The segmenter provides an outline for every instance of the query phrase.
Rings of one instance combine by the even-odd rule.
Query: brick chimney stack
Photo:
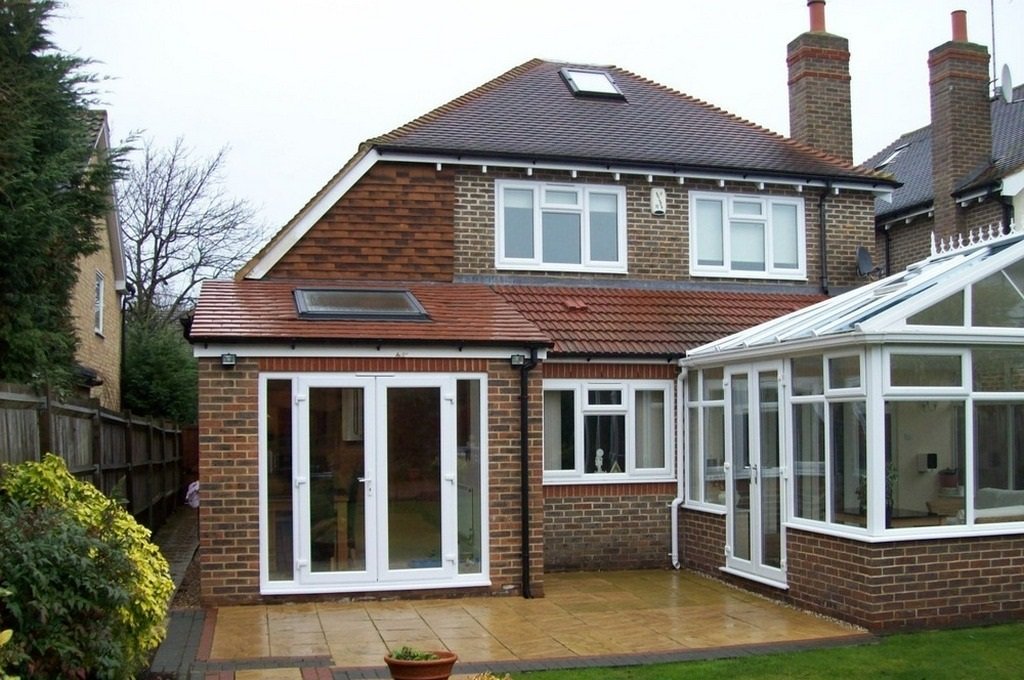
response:
[[[825,0],[808,0],[810,29],[789,43],[787,50],[790,120],[790,136],[796,140],[832,154],[851,163],[853,158],[849,60],[848,39],[827,32],[825,28]]]
[[[942,236],[965,231],[963,214],[951,196],[959,182],[970,172],[991,159],[991,114],[989,94],[989,54],[985,46],[968,42],[966,12],[958,9],[952,13],[952,40],[929,51],[932,154],[932,172],[934,195],[934,220],[936,234]]]

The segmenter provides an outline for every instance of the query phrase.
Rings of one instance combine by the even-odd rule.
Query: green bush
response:
[[[0,600],[0,619],[14,624],[15,634],[27,657],[12,669],[27,677],[66,677],[131,678],[147,664],[149,654],[163,638],[167,607],[173,588],[166,560],[150,540],[150,531],[137,523],[121,506],[87,483],[74,480],[61,459],[48,454],[41,463],[25,463],[0,469],[0,586],[12,594]]]

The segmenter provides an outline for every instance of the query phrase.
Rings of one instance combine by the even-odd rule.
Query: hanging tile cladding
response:
[[[352,279],[452,281],[453,170],[437,171],[433,165],[379,162],[307,232],[270,271],[268,277],[291,277],[307,279]]]
[[[543,363],[543,374],[545,379],[573,379],[620,380],[632,379],[645,380],[671,380],[676,378],[679,372],[678,366],[673,363],[641,364],[574,363]]]
[[[267,357],[259,359],[240,358],[235,368],[226,371],[214,357],[199,361],[200,445],[200,479],[204,495],[200,510],[200,531],[203,603],[209,606],[276,600],[259,594],[258,379],[261,372],[302,373],[342,373],[365,372],[400,373],[485,373],[488,377],[488,462],[491,592],[497,594],[518,593],[522,591],[519,407],[519,371],[506,360],[308,357]],[[544,558],[541,427],[542,413],[540,370],[532,371],[529,378],[529,471],[531,527],[531,585],[534,596],[543,595]],[[338,595],[321,595],[302,599],[336,599]],[[373,593],[360,593],[358,597],[373,598]]]
[[[727,181],[721,189],[716,182],[688,178],[683,186],[668,178],[656,178],[649,184],[643,176],[622,175],[617,183],[611,173],[579,173],[574,180],[567,171],[538,171],[528,177],[525,170],[489,168],[486,174],[476,167],[458,168],[455,177],[455,208],[454,267],[456,275],[491,275],[504,272],[495,267],[495,179],[624,186],[626,190],[628,274],[590,274],[538,271],[536,275],[569,279],[608,280],[627,278],[638,280],[738,282],[749,284],[757,280],[710,277],[690,277],[689,272],[689,192],[703,191],[763,196],[803,197],[806,233],[807,281],[817,284],[821,274],[818,217],[819,189],[808,189],[801,193],[788,186],[767,184],[763,191],[750,182]],[[855,285],[855,254],[857,245],[870,245],[873,241],[874,209],[873,196],[870,192],[843,190],[837,195],[829,194],[827,201],[828,251],[830,274],[838,285]],[[650,190],[653,186],[665,188],[667,201],[665,216],[655,216],[650,213]],[[510,273],[525,279],[531,272],[517,271]]]

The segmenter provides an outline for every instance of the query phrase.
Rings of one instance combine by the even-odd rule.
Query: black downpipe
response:
[[[821,287],[823,294],[829,295],[829,284],[827,250],[826,219],[826,214],[825,203],[832,187],[830,182],[826,182],[826,185],[819,198],[818,209],[818,213],[820,232]]]
[[[529,503],[530,499],[529,490],[528,460],[529,456],[529,426],[528,409],[529,405],[528,390],[528,374],[537,364],[537,350],[533,347],[530,352],[530,356],[520,367],[520,449],[521,483],[521,543],[522,577],[523,581],[522,592],[524,598],[532,598],[531,585],[529,535],[530,537]]]
[[[887,225],[884,229],[885,247],[885,267],[884,276],[886,277],[891,274],[891,236],[890,229]]]

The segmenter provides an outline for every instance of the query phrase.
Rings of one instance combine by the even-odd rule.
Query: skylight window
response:
[[[889,164],[899,156],[904,151],[909,147],[909,144],[903,144],[894,149],[888,156],[875,166],[875,170],[880,170]]]
[[[571,68],[564,68],[559,71],[574,95],[578,97],[590,97],[626,99],[608,73],[600,70],[587,70]]]
[[[299,316],[310,318],[384,320],[419,320],[429,318],[424,309],[412,293],[404,290],[354,289],[295,289],[294,294]]]

